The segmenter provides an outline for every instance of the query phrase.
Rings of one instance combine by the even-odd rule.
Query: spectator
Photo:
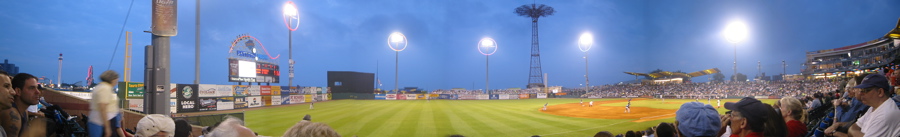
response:
[[[90,101],[90,112],[87,125],[89,136],[94,137],[108,136],[115,137],[124,136],[124,135],[121,129],[121,120],[122,115],[118,107],[118,98],[115,94],[114,87],[116,85],[119,78],[119,74],[111,70],[107,70],[100,75],[101,81],[91,92],[92,99]]]
[[[597,133],[593,136],[596,137],[614,137],[614,135],[611,135],[613,134],[607,131],[601,131]]]
[[[13,96],[13,100],[14,104],[11,109],[3,110],[0,114],[0,118],[4,118],[3,125],[4,129],[7,135],[12,137],[23,136],[23,132],[29,128],[29,125],[23,123],[30,123],[29,121],[33,118],[26,110],[29,106],[38,104],[38,101],[42,94],[38,87],[37,78],[34,76],[27,73],[20,73],[12,78],[11,84],[14,91]]]
[[[868,107],[859,100],[856,96],[860,89],[852,88],[858,85],[857,83],[861,83],[863,78],[864,78],[869,74],[865,74],[849,79],[844,90],[843,99],[834,100],[833,103],[835,106],[835,117],[832,125],[823,132],[830,134],[836,132],[847,133],[849,128],[857,118],[859,114],[865,111]]]
[[[893,99],[889,99],[893,93],[891,92],[891,88],[885,76],[880,74],[870,74],[864,78],[862,82],[853,88],[863,89],[857,93],[857,96],[862,102],[870,107],[863,116],[859,118],[855,124],[850,129],[849,133],[853,136],[888,136],[893,137],[900,136],[900,114],[900,110]]]
[[[688,102],[683,104],[676,112],[676,127],[678,132],[683,136],[692,136],[690,137],[699,136],[714,136],[718,133],[721,122],[718,113],[712,106],[708,105],[698,102]]]
[[[176,127],[175,123],[171,118],[164,115],[158,114],[149,114],[140,119],[137,124],[135,137],[173,137],[176,129],[174,128]]]
[[[805,135],[807,130],[805,123],[806,123],[806,119],[807,115],[805,111],[803,111],[800,101],[795,98],[791,97],[784,97],[779,102],[781,103],[780,110],[782,117],[786,123],[788,133],[788,137],[801,137]]]
[[[193,129],[191,125],[187,120],[183,119],[179,119],[174,121],[175,125],[174,136],[179,137],[193,137],[192,133]]]
[[[746,97],[736,103],[729,102],[725,103],[725,108],[732,111],[730,116],[725,118],[729,120],[727,120],[725,125],[729,125],[732,132],[730,137],[762,137],[764,132],[767,114],[766,110],[772,108],[762,103],[758,100],[751,97]]]
[[[625,137],[638,137],[634,131],[630,130],[625,133]]]
[[[255,137],[254,132],[248,128],[244,126],[243,125],[243,121],[239,119],[229,116],[227,116],[226,119],[213,129],[206,135],[204,136],[213,137]]]
[[[340,137],[340,135],[330,127],[327,125],[322,123],[312,122],[305,120],[301,120],[291,127],[284,133],[283,137]]]
[[[811,111],[821,106],[822,106],[822,101],[821,103],[822,98],[822,94],[820,93],[815,93],[814,95],[813,93],[813,98],[814,99],[810,100],[810,105],[808,109],[805,111]]]
[[[670,123],[666,123],[664,122],[662,123],[661,123],[656,127],[655,134],[656,137],[676,137],[675,135],[676,133],[674,128]]]
[[[14,99],[12,94],[16,93],[13,90],[11,80],[8,75],[5,71],[0,70],[0,110],[7,110],[13,107],[13,103]],[[2,137],[6,137],[7,135],[6,131],[4,130],[0,130],[0,135],[2,135]],[[8,119],[0,119],[1,120],[5,123],[6,122],[10,120]],[[4,129],[2,125],[0,125],[0,129]]]

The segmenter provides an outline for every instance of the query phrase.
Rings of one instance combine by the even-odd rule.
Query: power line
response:
[[[134,0],[132,0],[127,13],[126,12],[126,17],[124,22],[123,23],[122,27],[121,27],[119,36],[117,38],[117,42],[114,49],[107,67],[107,70],[109,70],[111,66],[111,64],[114,58],[117,51],[118,46],[121,40],[122,34],[123,32],[124,34],[124,29],[130,15],[130,12],[133,6]]]

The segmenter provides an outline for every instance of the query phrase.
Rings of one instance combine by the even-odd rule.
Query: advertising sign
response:
[[[375,94],[374,93],[375,97],[374,99],[379,100],[385,100],[386,99],[386,95],[384,94]]]
[[[234,97],[234,101],[233,105],[234,107],[233,108],[235,109],[248,108],[248,103],[246,99],[246,97]]]
[[[406,100],[416,100],[417,98],[417,94],[405,94],[406,96]]]
[[[490,94],[490,95],[489,99],[494,100],[500,99],[499,94]]]
[[[173,83],[169,85],[170,91],[170,98],[176,98],[178,93],[177,94],[177,90],[175,89],[177,89],[176,84]]]
[[[511,99],[519,99],[520,95],[516,94],[508,94],[508,98]]]
[[[474,95],[459,95],[459,98],[457,99],[464,100],[472,100],[476,99],[476,96]]]
[[[271,87],[273,86],[259,86],[260,95],[272,95],[272,92]]]
[[[404,94],[396,94],[396,100],[406,100],[407,98],[405,97],[408,97]]]
[[[419,100],[423,100],[427,99],[427,94],[416,94],[417,97],[415,98]]]
[[[144,104],[143,99],[128,99],[129,102],[128,107],[129,105],[129,109],[140,111],[143,111]]]
[[[311,95],[302,95],[305,97],[302,99],[305,99],[304,102],[313,102],[313,98],[314,99]]]
[[[282,103],[280,103],[285,105],[287,104],[291,104],[292,101],[290,96],[292,95],[287,94],[283,94],[281,95]]]
[[[177,92],[177,96],[178,112],[182,113],[189,112],[197,112],[199,107],[199,104],[197,103],[198,99],[199,101],[196,89],[198,89],[198,86],[194,84],[177,84],[176,86]]]
[[[197,89],[199,93],[198,92],[199,97],[215,97],[217,94],[217,90],[216,85],[208,84],[199,84],[198,89]]]
[[[259,96],[260,94],[260,86],[258,85],[250,85],[248,90],[249,90],[250,97],[251,96]]]
[[[199,111],[216,111],[217,109],[218,103],[218,99],[214,97],[201,97],[199,101],[200,102],[200,106]]]
[[[282,103],[282,97],[280,96],[271,96],[271,104],[274,105],[281,105]]]
[[[262,96],[263,105],[266,106],[272,106],[272,96]]]
[[[250,87],[246,85],[235,85],[233,86],[234,96],[249,96],[250,94]]]
[[[173,113],[177,113],[178,111],[178,100],[176,99],[170,99],[170,112]]]
[[[488,100],[490,96],[491,95],[485,94],[478,94],[480,95],[476,95],[476,99],[481,100]]]
[[[547,98],[548,94],[546,93],[537,93],[537,98]]]
[[[144,93],[144,85],[143,83],[133,82],[127,82],[126,85],[127,97],[143,97]]]
[[[254,97],[246,97],[248,104],[249,102],[249,107],[258,107],[262,106],[264,102],[262,101],[261,97],[257,96],[252,96]]]
[[[509,99],[509,94],[499,94],[498,100],[499,99]]]
[[[216,95],[214,96],[221,97],[230,97],[234,96],[233,87],[232,85],[216,85]]]
[[[282,87],[283,86],[271,86],[271,94],[274,95],[281,95],[282,89],[281,91]]]
[[[217,110],[229,110],[234,109],[235,104],[234,101],[234,97],[220,97],[218,98],[217,99],[216,106]]]
[[[528,94],[520,94],[518,95],[519,99],[528,99],[529,98]]]
[[[397,100],[397,94],[386,94],[386,98],[384,99],[389,100]]]
[[[291,104],[297,104],[304,103],[304,96],[302,95],[290,95],[290,98]]]

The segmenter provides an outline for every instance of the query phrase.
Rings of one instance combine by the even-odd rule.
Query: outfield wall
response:
[[[304,103],[309,102],[331,100],[331,94],[323,87],[301,87],[279,86],[255,85],[225,85],[203,84],[170,84],[170,111],[173,113],[183,113],[207,111],[227,110],[236,109]],[[143,83],[129,82],[120,82],[119,87],[119,95],[125,98],[123,104],[128,104],[128,109],[143,111],[143,98],[144,92],[143,87]],[[70,94],[83,94],[84,92],[76,92]],[[86,92],[89,96],[90,93]]]

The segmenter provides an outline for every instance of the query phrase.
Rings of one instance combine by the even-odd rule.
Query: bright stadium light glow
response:
[[[498,46],[496,41],[494,39],[490,38],[484,38],[479,41],[478,48],[479,52],[483,54],[484,55],[490,55],[494,54],[497,50]]]
[[[391,49],[395,51],[401,51],[405,49],[407,45],[407,40],[405,36],[401,33],[399,32],[395,32],[389,35],[388,43]]]
[[[744,22],[740,21],[736,21],[729,23],[729,24],[724,31],[724,34],[727,40],[731,43],[737,43],[741,42],[747,38],[748,36],[748,30],[747,26]]]
[[[294,3],[290,1],[285,4],[284,3],[283,10],[283,14],[286,16],[296,16],[298,14],[298,10],[294,4]]]
[[[584,52],[587,52],[592,46],[594,42],[593,36],[591,33],[585,32],[580,36],[578,46],[579,44],[579,49]]]

